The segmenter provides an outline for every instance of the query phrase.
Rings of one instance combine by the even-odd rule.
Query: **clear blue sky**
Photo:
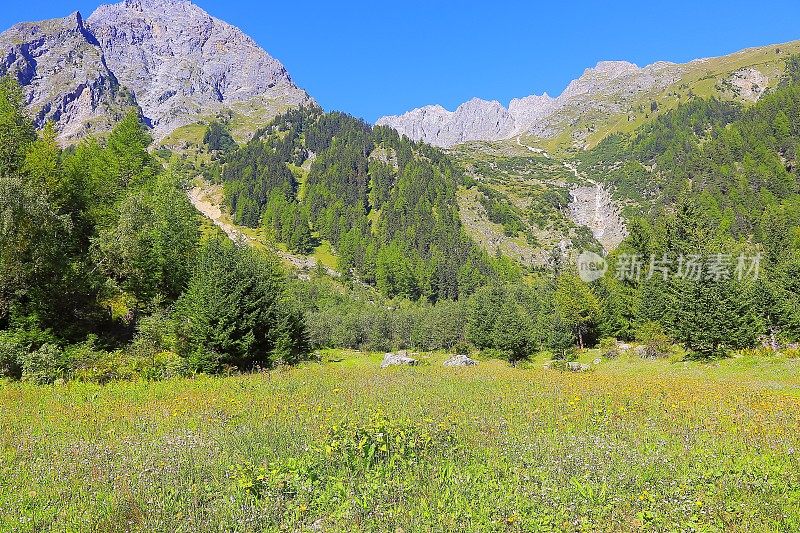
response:
[[[471,3],[467,1],[439,2],[435,0],[390,2],[329,0],[324,2],[289,0],[194,0],[209,13],[240,27],[287,67],[293,78],[327,110],[342,110],[371,121],[385,114],[396,114],[425,104],[438,103],[450,109],[474,96],[501,101],[505,105],[510,99],[544,91],[557,96],[569,81],[600,60],[623,59],[642,65],[658,60],[683,61],[733,52],[743,48],[800,39],[800,4],[797,0],[755,1],[740,0],[644,2],[625,1],[519,2],[497,0]],[[87,17],[98,3],[84,0],[54,2],[41,0],[25,2],[7,2],[0,13],[0,25],[3,29],[19,21],[64,16],[77,9]]]

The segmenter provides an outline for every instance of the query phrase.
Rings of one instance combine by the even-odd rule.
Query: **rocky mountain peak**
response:
[[[211,16],[188,0],[124,0],[116,4],[101,5],[86,21],[78,12],[60,19],[18,24],[0,34],[0,74],[14,74],[25,90],[27,102],[39,126],[49,119],[56,123],[61,140],[66,142],[92,132],[107,129],[131,106],[138,107],[154,129],[155,136],[160,139],[181,126],[225,110],[247,115],[256,123],[263,124],[276,114],[290,107],[312,102],[308,95],[294,84],[285,68],[239,29]]]
[[[170,8],[177,5],[184,5],[193,3],[189,0],[123,0],[122,4],[128,9],[143,11],[147,9],[161,8],[165,7]]]
[[[436,146],[451,146],[460,143],[483,139],[487,136],[504,136],[510,134],[514,127],[514,120],[506,109],[496,100],[490,101],[477,98],[473,98],[458,107],[453,113],[440,105],[426,106],[412,111],[400,116],[384,117],[377,122],[378,125],[389,125],[410,138],[422,140]]]
[[[151,119],[156,135],[160,136],[217,109],[257,98],[284,102],[288,105],[297,105],[308,100],[308,96],[294,85],[285,68],[237,28],[211,16],[199,7],[186,0],[126,0],[121,3],[101,6],[89,17],[87,24],[104,50],[106,61],[122,83],[133,92],[145,115]]]
[[[482,100],[468,102],[469,118],[465,124],[459,111],[463,105],[451,116],[436,115],[437,128],[433,128],[428,124],[418,124],[420,120],[431,120],[428,115],[411,112],[397,117],[382,117],[377,123],[390,126],[414,139],[422,140],[441,147],[449,147],[468,140],[492,141],[506,139],[518,135],[529,134],[542,138],[551,138],[582,120],[589,120],[597,113],[608,115],[621,112],[643,95],[666,87],[680,77],[682,66],[665,62],[660,62],[641,68],[627,61],[599,61],[595,67],[586,69],[580,77],[572,81],[556,99],[546,94],[529,96],[512,100],[507,110],[495,101],[492,105]],[[413,134],[426,131],[427,136],[419,137]],[[575,140],[578,145],[584,141],[579,135]],[[454,130],[459,131],[458,135],[449,134]]]
[[[108,129],[133,103],[120,88],[115,76],[108,69],[97,41],[87,29],[80,13],[75,12],[67,17],[17,24],[0,35],[0,75],[13,74],[23,87],[26,102],[37,126],[42,126],[48,121],[52,121],[58,126],[60,139],[65,142],[93,132]]]

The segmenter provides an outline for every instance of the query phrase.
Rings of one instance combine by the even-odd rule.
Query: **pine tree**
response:
[[[275,259],[264,256],[251,249],[237,246],[227,241],[211,239],[201,251],[187,289],[177,304],[178,328],[182,353],[191,360],[196,368],[203,371],[215,371],[222,365],[231,365],[241,369],[268,367],[283,361],[292,362],[305,355],[308,349],[303,319],[284,298],[284,276]]]

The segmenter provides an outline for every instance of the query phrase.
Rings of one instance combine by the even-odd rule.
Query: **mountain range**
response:
[[[450,111],[439,105],[425,106],[397,116],[384,116],[376,124],[389,126],[415,140],[420,140],[439,147],[449,147],[472,141],[497,141],[522,136],[541,141],[543,146],[552,149],[583,149],[594,145],[609,133],[620,131],[631,131],[656,115],[696,96],[714,96],[718,98],[754,102],[778,81],[786,55],[800,50],[800,42],[748,49],[728,56],[695,60],[684,64],[657,62],[641,68],[627,61],[602,61],[571,82],[558,97],[534,95],[512,100],[507,108],[499,102],[475,98]]]
[[[179,127],[225,110],[252,117],[256,127],[265,124],[280,112],[312,101],[306,92],[296,86],[282,64],[268,54],[240,30],[210,15],[187,0],[126,0],[120,3],[100,6],[87,20],[78,12],[64,18],[16,24],[0,35],[0,74],[14,75],[24,88],[26,101],[38,126],[53,120],[63,143],[78,139],[88,134],[105,131],[131,107],[138,109],[158,140]]]
[[[213,17],[188,0],[125,0],[120,3],[100,6],[86,19],[78,12],[63,18],[17,24],[0,34],[0,75],[13,74],[24,88],[26,101],[38,127],[53,120],[63,144],[109,129],[129,108],[136,108],[159,141],[181,128],[225,113],[235,138],[244,140],[282,111],[315,101],[293,82],[286,68],[239,29]],[[450,111],[439,105],[430,105],[396,116],[384,116],[376,124],[389,126],[412,139],[447,148],[469,142],[523,139],[526,145],[554,153],[592,147],[610,133],[633,130],[667,110],[698,95],[753,102],[778,81],[786,55],[800,51],[800,41],[784,44],[750,49],[722,57],[696,60],[685,64],[658,62],[641,68],[627,61],[602,61],[571,82],[559,96],[533,95],[512,100],[506,108],[499,102],[475,98]]]

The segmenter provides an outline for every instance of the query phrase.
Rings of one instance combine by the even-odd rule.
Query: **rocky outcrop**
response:
[[[586,186],[576,187],[570,190],[570,196],[569,213],[571,220],[577,224],[588,227],[597,241],[601,243],[605,250],[614,250],[627,235],[626,225],[618,205],[614,200],[609,190],[602,184],[593,184]]]
[[[288,108],[312,102],[308,95],[294,84],[283,66],[237,28],[211,16],[187,0],[126,0],[120,3],[100,6],[85,22],[79,13],[60,19],[18,24],[0,34],[0,74],[12,73],[23,87],[28,105],[39,127],[50,119],[56,124],[61,140],[67,142],[93,132],[107,130],[131,107],[140,108],[144,117],[153,127],[156,138],[161,138],[178,127],[225,110],[254,117],[257,127]]]
[[[415,366],[419,363],[417,360],[409,356],[408,352],[402,349],[400,352],[394,353],[386,353],[380,367],[385,368],[392,366]]]
[[[726,81],[725,85],[729,87],[733,96],[749,102],[754,102],[760,99],[768,87],[769,78],[760,71],[754,68],[742,68],[733,73]]]
[[[422,140],[437,146],[446,147],[472,140],[494,141],[528,133],[543,138],[553,138],[581,118],[589,117],[594,113],[621,113],[644,94],[663,89],[678,80],[684,69],[681,65],[663,62],[655,63],[642,68],[624,61],[603,61],[584,72],[582,76],[570,83],[560,96],[552,98],[546,94],[539,96],[535,95],[512,100],[507,110],[497,102],[474,100],[462,105],[453,113],[440,106],[429,106],[397,116],[387,116],[378,120],[376,124],[389,126],[415,140]]]
[[[478,364],[475,360],[471,359],[468,355],[462,354],[456,354],[449,357],[443,364],[446,367],[461,367],[474,366]]]
[[[101,6],[88,18],[87,25],[99,42],[108,65],[122,84],[133,92],[146,117],[150,118],[156,137],[162,136],[179,126],[194,122],[197,118],[240,103],[250,102],[275,108],[275,113],[308,102],[309,96],[294,84],[283,65],[265,52],[249,37],[233,26],[213,17],[187,0],[126,0],[121,3]]]
[[[53,121],[59,132],[59,140],[66,141],[91,133],[107,129],[122,116],[127,109],[135,106],[135,102],[128,93],[121,88],[116,78],[105,63],[102,50],[86,27],[80,14],[76,12],[67,17],[32,23],[19,23],[0,35],[0,75],[13,75],[23,87],[26,102],[37,126],[41,127],[48,121]]]

